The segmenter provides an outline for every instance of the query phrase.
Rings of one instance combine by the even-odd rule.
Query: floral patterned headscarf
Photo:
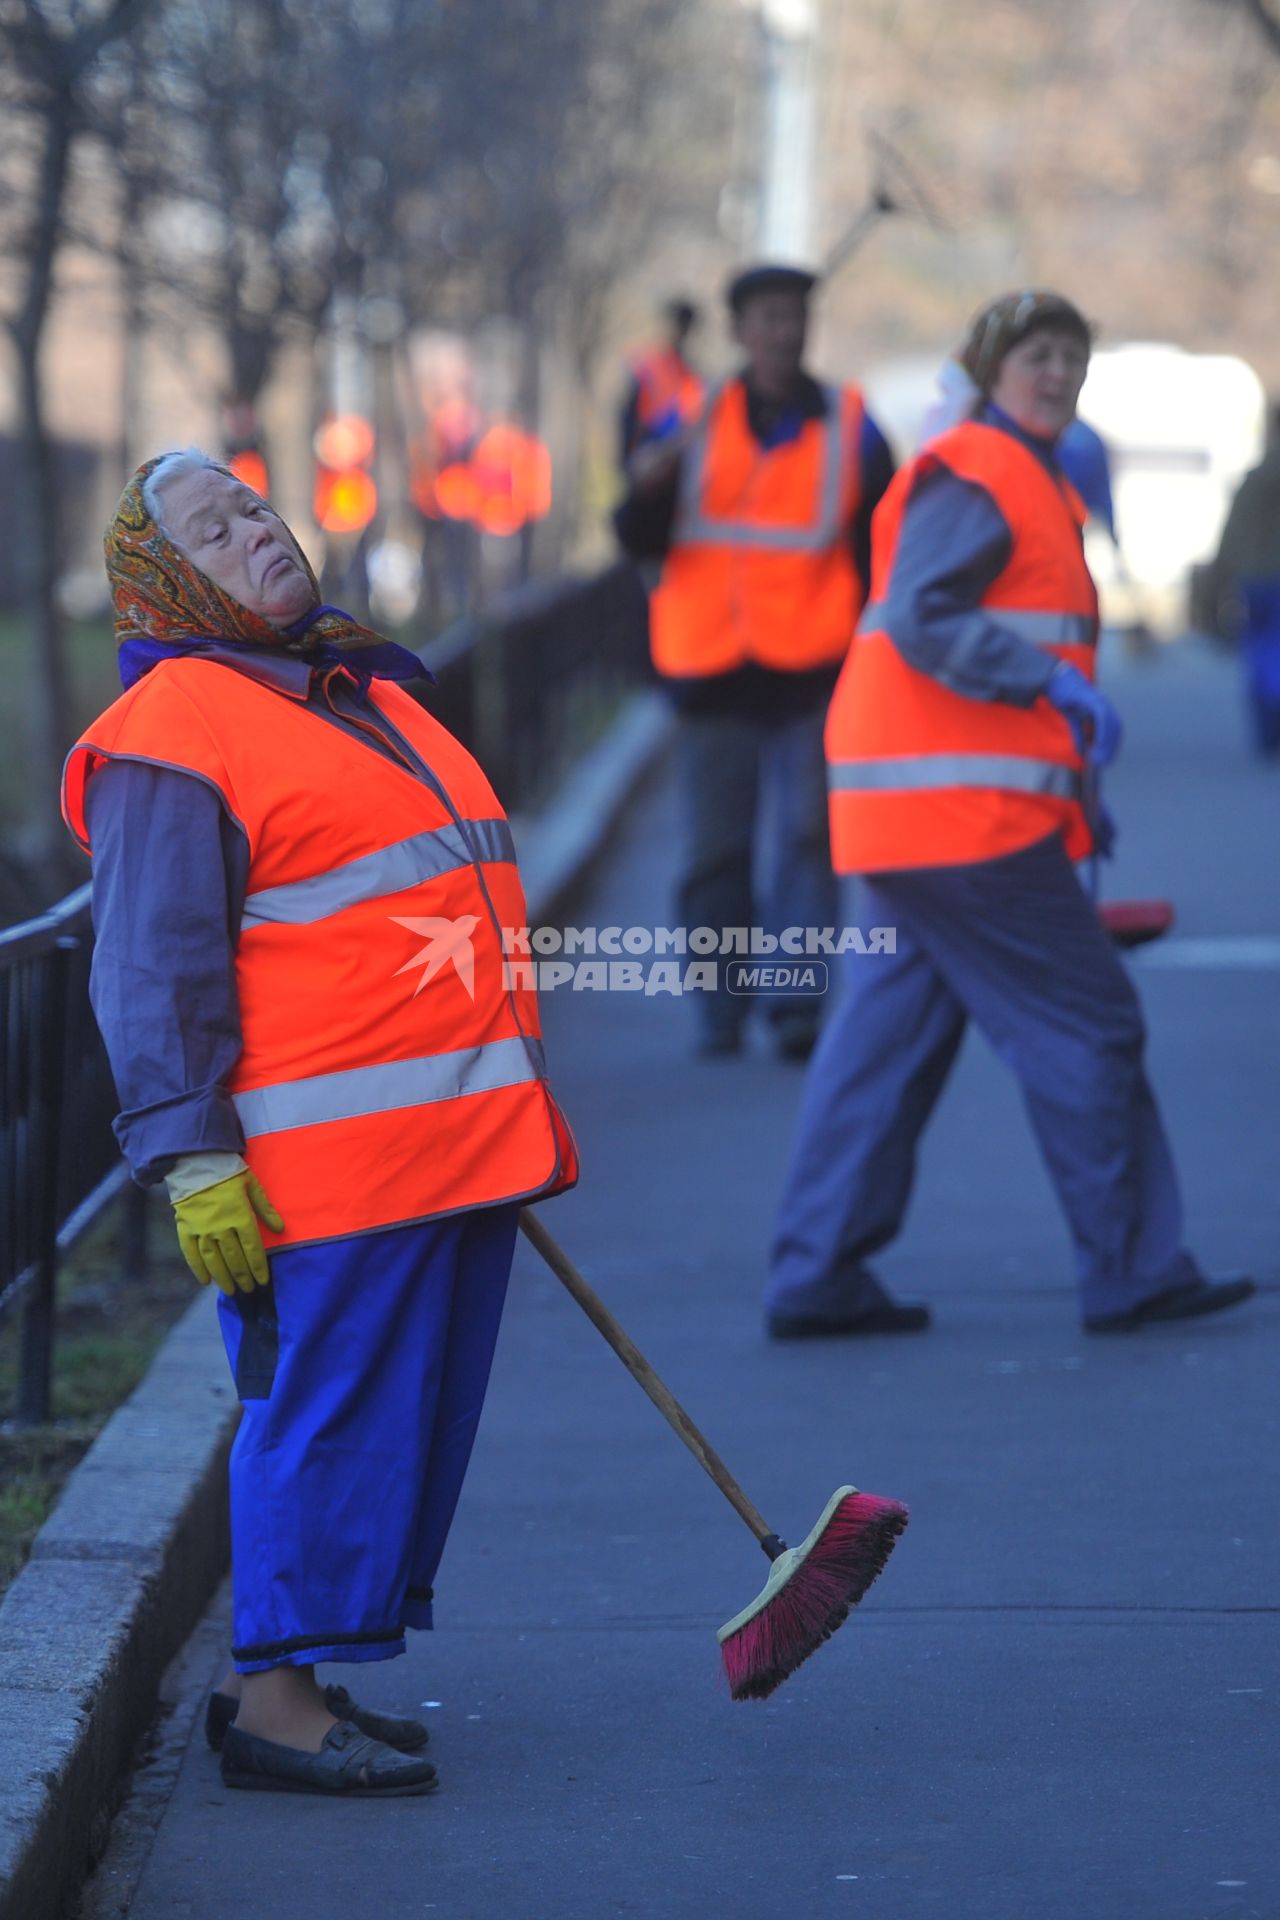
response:
[[[111,593],[117,646],[142,641],[178,648],[221,640],[250,645],[312,647],[321,642],[345,650],[384,645],[382,637],[337,608],[322,607],[319,586],[304,555],[299,552],[314,594],[314,610],[285,631],[277,628],[216,586],[184,555],[152,517],[142,491],[147,478],[167,455],[145,461],[126,486],[104,537],[104,552]],[[220,463],[212,462],[216,470],[234,478]]]

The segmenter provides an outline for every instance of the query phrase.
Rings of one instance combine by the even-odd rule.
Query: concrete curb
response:
[[[235,1422],[236,1404],[210,1302],[201,1296],[173,1330],[139,1388],[116,1412],[67,1484],[62,1499],[34,1543],[32,1556],[0,1603],[0,1721],[7,1734],[0,1755],[0,1914],[7,1920],[55,1920],[105,1842],[118,1790],[153,1710],[158,1683],[223,1573],[229,1556],[224,1470]]]
[[[75,1473],[0,1605],[0,1723],[7,1734],[0,1756],[0,1920],[56,1920],[103,1847],[137,1744],[153,1715],[160,1677],[197,1622],[230,1561],[225,1467],[238,1412],[211,1303],[202,1294],[172,1331],[138,1390],[113,1416]],[[667,748],[671,722],[658,695],[637,695],[540,816],[514,822],[532,925],[552,921],[602,852],[630,799]]]

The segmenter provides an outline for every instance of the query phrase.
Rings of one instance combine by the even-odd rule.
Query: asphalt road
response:
[[[800,1078],[763,1048],[732,1064],[690,1059],[691,1011],[667,996],[557,992],[545,1010],[553,1072],[585,1149],[582,1187],[543,1214],[781,1532],[799,1539],[842,1480],[907,1501],[913,1521],[883,1578],[852,1620],[768,1703],[733,1705],[719,1680],[715,1627],[756,1593],[767,1569],[758,1549],[554,1280],[522,1245],[482,1437],[438,1591],[436,1634],[414,1638],[408,1660],[358,1670],[360,1697],[427,1714],[443,1787],[431,1800],[342,1805],[225,1791],[193,1717],[225,1625],[225,1598],[192,1644],[155,1774],[143,1772],[96,1910],[146,1920],[337,1920],[348,1915],[449,1920],[784,1920],[1274,1920],[1280,1913],[1280,1830],[1272,1792],[1278,1740],[1276,1355],[1280,1349],[1280,880],[1280,770],[1249,759],[1230,664],[1184,648],[1147,663],[1106,663],[1130,736],[1108,794],[1123,834],[1109,895],[1171,894],[1179,910],[1178,936],[1135,963],[1152,1031],[1151,1064],[1185,1180],[1190,1243],[1210,1269],[1247,1268],[1267,1284],[1258,1302],[1220,1320],[1103,1342],[1079,1332],[1065,1236],[1013,1085],[972,1036],[926,1142],[909,1228],[882,1268],[899,1295],[933,1301],[938,1322],[924,1338],[770,1347],[760,1329],[763,1257]],[[651,926],[667,921],[673,799],[661,785],[641,805],[579,923]]]

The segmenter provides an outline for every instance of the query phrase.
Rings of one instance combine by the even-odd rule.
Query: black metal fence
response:
[[[12,1308],[23,1315],[17,1421],[34,1424],[49,1419],[58,1260],[119,1192],[132,1196],[126,1226],[126,1269],[141,1263],[146,1199],[129,1181],[109,1124],[118,1106],[106,1056],[89,1007],[88,980],[93,937],[87,884],[41,917],[0,933],[0,1318]],[[647,669],[645,595],[632,569],[620,565],[590,578],[533,584],[443,636],[422,653],[439,680],[428,701],[431,711],[475,751],[508,811],[533,809]]]
[[[420,653],[439,681],[425,704],[476,754],[508,811],[533,809],[615,708],[621,695],[648,677],[647,596],[634,567],[622,562],[590,577],[531,582],[512,591],[474,617],[458,622]]]
[[[49,1418],[58,1261],[128,1181],[109,1125],[117,1105],[106,1056],[89,1008],[87,985],[92,943],[88,888],[83,886],[42,917],[0,934],[0,1312],[20,1308],[22,1321],[17,1414],[20,1424],[39,1423]],[[141,1233],[142,1214],[135,1208],[130,1236]]]

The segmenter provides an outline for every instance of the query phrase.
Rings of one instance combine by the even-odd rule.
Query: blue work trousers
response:
[[[761,928],[775,935],[790,927],[833,927],[837,919],[837,889],[830,862],[823,732],[827,708],[822,705],[783,720],[734,714],[680,715],[676,739],[684,840],[677,906],[680,924],[689,929]],[[746,1015],[749,1000],[728,994],[724,982],[728,956],[719,955],[717,992],[697,995],[705,1029],[736,1032]],[[807,1007],[816,1023],[821,1001],[806,997],[771,1000],[770,1013],[791,1015]],[[763,883],[758,895],[754,880],[759,840]]]
[[[469,1460],[486,1390],[512,1260],[518,1208],[508,1205],[272,1254],[270,1286],[219,1301],[221,1327],[244,1410],[230,1459],[235,1665],[240,1673],[314,1662],[378,1660],[404,1652],[404,1629],[432,1626],[432,1586]]]
[[[970,1017],[1021,1082],[1028,1113],[1071,1232],[1082,1311],[1086,1316],[1124,1311],[1156,1293],[1199,1276],[1182,1243],[1182,1210],[1175,1168],[1143,1063],[1144,1025],[1134,989],[1055,835],[1008,857],[973,865],[882,874],[864,883],[864,916],[896,931],[896,951],[850,957],[847,989],[811,1061],[778,1217],[767,1300],[769,1310],[795,1315],[854,1316],[887,1298],[865,1261],[899,1232],[911,1192],[918,1141],[950,1072]]]

